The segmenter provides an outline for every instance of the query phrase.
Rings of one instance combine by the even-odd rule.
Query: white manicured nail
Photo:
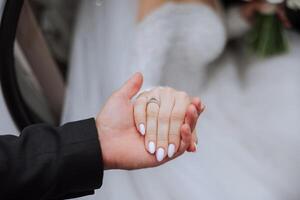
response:
[[[158,162],[161,162],[164,158],[165,154],[164,156],[165,152],[163,148],[158,148],[157,152],[156,153],[156,157]]]
[[[148,151],[152,154],[156,153],[155,152],[155,143],[151,141],[150,141],[148,145]]]
[[[168,149],[168,157],[171,158],[172,158],[175,152],[175,145],[173,144],[169,144]]]
[[[139,130],[141,135],[145,135],[145,125],[144,124],[140,124],[139,126]]]

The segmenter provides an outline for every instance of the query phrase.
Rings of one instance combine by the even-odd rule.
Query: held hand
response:
[[[127,170],[144,168],[157,166],[171,160],[167,158],[161,162],[158,162],[154,156],[148,153],[144,147],[144,137],[139,134],[135,126],[133,110],[133,105],[130,99],[137,94],[142,85],[143,79],[141,74],[137,73],[129,80],[125,83],[123,87],[112,95],[107,102],[103,109],[97,117],[96,122],[97,127],[101,144],[103,161],[106,169],[127,169]],[[184,124],[181,128],[181,134],[182,140],[178,151],[173,158],[175,158],[185,152],[191,144],[192,140],[192,135],[190,126],[188,124]]]
[[[278,5],[274,5],[267,2],[257,0],[253,0],[255,1],[248,2],[244,4],[241,8],[241,14],[248,22],[252,24],[253,23],[255,19],[254,17],[257,12],[260,13],[267,13],[271,10],[275,9],[275,13],[276,13],[279,19],[286,28],[291,28],[292,26],[285,12],[284,6],[280,4]]]
[[[180,146],[180,129],[184,122],[188,124],[193,132],[193,138],[192,143],[189,149],[191,151],[195,151],[197,139],[195,128],[199,115],[203,112],[204,106],[198,98],[191,99],[185,92],[175,90],[168,87],[159,87],[149,91],[145,92],[139,95],[134,104],[134,112],[135,124],[142,135],[145,135],[145,148],[152,154],[156,153],[156,157],[158,161],[162,161],[167,155],[171,159],[178,150]]]

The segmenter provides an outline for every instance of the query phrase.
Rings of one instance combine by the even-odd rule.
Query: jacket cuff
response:
[[[94,119],[89,119],[81,121],[69,123],[65,125],[60,128],[63,135],[63,141],[64,143],[62,151],[63,158],[61,164],[60,179],[58,188],[65,197],[69,198],[73,196],[75,197],[82,196],[80,194],[92,193],[94,189],[99,189],[102,185],[104,167],[103,166],[102,154],[96,126]]]

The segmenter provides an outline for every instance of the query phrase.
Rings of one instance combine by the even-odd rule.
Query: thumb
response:
[[[142,74],[138,72],[139,73],[135,73],[120,89],[116,92],[124,95],[130,99],[137,94],[142,86],[143,82],[143,76]]]

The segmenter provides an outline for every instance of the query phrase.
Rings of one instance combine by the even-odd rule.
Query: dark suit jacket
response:
[[[44,124],[29,126],[28,125],[40,122],[23,100],[20,92],[18,86],[14,68],[14,58],[13,50],[15,39],[16,30],[21,9],[23,4],[23,0],[7,0],[1,21],[0,32],[0,77],[2,90],[13,119],[16,124],[22,132],[20,137],[12,136],[0,136],[0,200],[44,200],[53,199],[57,200],[61,199],[77,197],[90,194],[102,185],[103,167],[101,150],[94,119],[90,119],[82,121],[70,123],[60,127],[54,127]]]
[[[0,200],[13,199],[19,200],[52,199],[59,199],[72,198],[90,194],[102,185],[103,169],[101,150],[94,118],[82,121],[69,123],[61,127],[56,128],[45,124],[35,125],[25,128],[20,137],[12,136],[0,136]]]

